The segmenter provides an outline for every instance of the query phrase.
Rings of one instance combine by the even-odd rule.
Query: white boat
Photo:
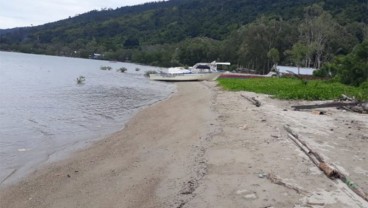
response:
[[[215,72],[213,73],[181,73],[183,74],[177,73],[166,73],[150,74],[150,78],[151,80],[164,81],[202,81],[204,80],[211,81],[215,80],[223,73],[219,72]]]
[[[168,68],[167,72],[162,72],[155,74],[150,74],[150,79],[152,80],[163,81],[201,81],[205,80],[210,81],[216,80],[223,72],[221,72],[217,71],[217,65],[229,65],[231,64],[227,62],[223,62],[217,63],[218,62],[214,62],[210,63],[199,63],[195,64],[192,68],[186,69],[179,67]]]

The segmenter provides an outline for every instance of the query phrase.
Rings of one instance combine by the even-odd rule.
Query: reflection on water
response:
[[[121,128],[126,121],[140,108],[166,98],[174,91],[174,86],[170,84],[150,81],[143,76],[144,72],[150,70],[157,70],[157,68],[126,63],[114,63],[103,61],[12,53],[0,52],[0,183],[10,176],[3,184],[8,183],[22,176],[37,166],[64,156],[68,152],[86,145]],[[77,84],[76,79],[80,76],[84,76],[86,80],[82,85]],[[115,70],[123,66],[129,70],[123,74]],[[110,71],[100,70],[100,66],[110,66],[114,69]],[[137,72],[136,68],[141,68]]]

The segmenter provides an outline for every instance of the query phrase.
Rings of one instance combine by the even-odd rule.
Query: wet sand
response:
[[[292,102],[275,100],[263,95],[245,92],[226,92],[218,88],[215,82],[184,82],[177,84],[179,91],[169,99],[142,110],[122,130],[84,150],[77,152],[67,159],[47,166],[37,171],[18,183],[0,190],[0,207],[235,207],[367,207],[366,203],[352,193],[345,185],[328,179],[287,137],[282,125],[288,124],[327,159],[346,171],[351,178],[364,189],[368,188],[367,154],[368,142],[368,116],[329,109],[326,115],[321,116],[310,112],[295,112],[290,109]],[[263,103],[259,109],[240,95],[255,96]],[[276,184],[265,177],[270,172],[291,186]],[[296,187],[303,191],[299,192],[289,187]]]

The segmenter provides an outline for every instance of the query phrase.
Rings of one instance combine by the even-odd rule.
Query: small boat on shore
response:
[[[217,71],[217,65],[229,65],[231,64],[227,62],[223,62],[217,63],[218,62],[214,62],[210,63],[198,63],[188,69],[185,69],[181,67],[178,67],[168,68],[167,72],[162,72],[155,74],[150,74],[149,76],[151,80],[164,81],[201,81],[205,80],[210,81],[216,80],[223,72],[221,72]]]

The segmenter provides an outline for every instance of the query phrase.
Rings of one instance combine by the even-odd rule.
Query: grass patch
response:
[[[269,94],[276,98],[283,99],[310,100],[330,100],[339,98],[343,94],[353,97],[355,97],[360,100],[368,100],[368,91],[361,87],[354,87],[335,82],[317,80],[313,80],[309,81],[305,84],[300,80],[292,78],[264,78],[242,79],[236,79],[222,78],[218,80],[219,84],[226,90],[237,91],[250,91],[258,93]]]

